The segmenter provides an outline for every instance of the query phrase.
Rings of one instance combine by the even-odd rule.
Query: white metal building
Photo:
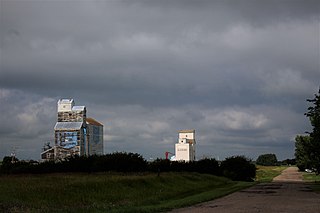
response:
[[[195,130],[180,130],[178,136],[178,143],[175,144],[175,160],[178,161],[194,161],[195,159],[195,143],[196,145],[195,138]]]

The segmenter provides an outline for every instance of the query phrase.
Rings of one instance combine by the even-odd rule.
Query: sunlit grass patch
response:
[[[259,182],[271,182],[273,179],[275,177],[281,174],[281,173],[284,169],[289,168],[286,166],[256,166],[257,168],[256,177],[256,181]]]

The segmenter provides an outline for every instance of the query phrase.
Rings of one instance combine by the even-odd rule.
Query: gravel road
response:
[[[185,208],[177,209],[170,212],[171,213],[247,213],[320,213],[320,194],[312,192],[307,183],[303,182],[301,173],[299,173],[297,167],[290,167],[285,170],[270,183],[259,184],[252,187],[229,195],[222,198]]]

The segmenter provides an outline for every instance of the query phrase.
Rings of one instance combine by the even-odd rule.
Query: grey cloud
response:
[[[43,144],[47,141],[52,141],[53,136],[51,131],[56,119],[54,115],[55,107],[55,100],[51,98],[47,98],[32,94],[22,92],[18,90],[6,90],[0,89],[0,110],[6,113],[1,113],[0,119],[4,121],[0,126],[0,133],[1,137],[0,144],[0,155],[2,156],[9,155],[13,149],[19,154],[19,158],[29,159],[31,158],[38,159]]]
[[[172,150],[179,129],[196,128],[199,142],[199,156],[212,154],[224,157],[235,153],[253,156],[262,151],[276,151],[284,157],[292,156],[292,137],[308,129],[308,121],[302,116],[307,106],[305,100],[317,90],[319,82],[319,3],[315,1],[204,1],[107,1],[81,2],[65,1],[59,2],[1,1],[0,36],[1,63],[0,68],[0,97],[3,120],[9,120],[8,124],[0,126],[1,150],[9,150],[10,143],[21,143],[27,151],[29,143],[38,148],[42,142],[51,139],[57,98],[72,97],[81,105],[86,105],[90,114],[105,124],[106,152],[121,150],[141,152],[148,156],[163,156],[163,150]],[[22,154],[28,157],[28,151]]]

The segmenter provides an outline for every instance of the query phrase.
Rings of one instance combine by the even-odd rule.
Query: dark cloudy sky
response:
[[[245,155],[254,159],[263,153],[275,153],[280,160],[294,157],[294,137],[311,129],[310,124],[303,114],[309,106],[305,99],[313,97],[320,85],[319,42],[319,1],[305,0],[166,0],[124,1],[120,0],[76,1],[57,0],[35,1],[0,0],[0,48],[1,52],[0,89],[0,159],[15,149],[18,157],[24,159],[39,159],[42,146],[47,141],[53,141],[53,130],[56,120],[56,105],[59,98],[74,98],[77,105],[86,105],[89,118],[93,117],[104,124],[104,136],[105,154],[117,151],[136,152],[142,154],[146,159],[164,156],[165,151],[174,152],[174,145],[177,140],[177,131],[183,129],[196,129],[197,158],[208,157],[223,158],[234,155]]]

